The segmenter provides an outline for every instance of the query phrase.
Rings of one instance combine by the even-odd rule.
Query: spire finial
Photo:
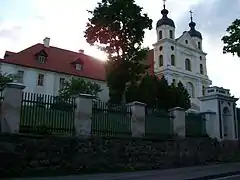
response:
[[[190,12],[190,17],[192,23],[193,21],[193,11],[192,10],[188,11]]]
[[[165,10],[166,7],[166,0],[163,0],[163,6]]]

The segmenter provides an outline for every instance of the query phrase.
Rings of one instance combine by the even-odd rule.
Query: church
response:
[[[203,51],[202,42],[203,38],[201,33],[196,29],[196,24],[193,20],[192,13],[190,10],[191,16],[189,26],[189,31],[184,31],[180,37],[176,38],[175,35],[175,29],[176,27],[174,21],[167,16],[169,12],[164,4],[163,10],[161,11],[162,17],[161,19],[157,21],[156,28],[156,43],[153,44],[153,49],[149,52],[153,54],[149,56],[153,57],[152,70],[159,78],[163,75],[167,80],[169,84],[174,83],[181,81],[185,86],[191,98],[191,105],[192,109],[199,111],[200,109],[200,102],[198,97],[204,96],[206,88],[210,86],[212,83],[207,74],[206,59],[207,54]],[[151,61],[151,58],[148,59]]]

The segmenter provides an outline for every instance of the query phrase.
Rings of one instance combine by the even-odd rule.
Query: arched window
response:
[[[160,29],[159,34],[159,40],[162,39],[162,31]]]
[[[185,69],[189,71],[191,71],[191,63],[189,59],[186,59],[185,62]]]
[[[198,49],[202,50],[201,49],[201,42],[198,42]]]
[[[173,39],[173,31],[171,30],[170,29],[169,34],[171,39]]]
[[[160,55],[159,58],[159,65],[160,67],[163,66],[163,55]]]
[[[202,86],[202,96],[205,96],[205,86]]]
[[[173,78],[172,83],[175,87],[176,85],[176,80],[174,79]]]
[[[171,55],[171,65],[174,66],[175,66],[175,56],[173,55]]]
[[[201,63],[200,65],[200,74],[204,74],[203,69],[203,65]]]
[[[194,99],[194,87],[192,83],[190,82],[187,83],[187,89],[188,93],[192,99],[193,97]]]

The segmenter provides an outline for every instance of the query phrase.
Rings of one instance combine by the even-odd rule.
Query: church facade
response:
[[[176,38],[175,35],[175,25],[174,21],[167,16],[169,13],[164,4],[164,9],[161,11],[162,17],[156,24],[156,32],[157,36],[156,43],[153,44],[153,59],[154,57],[153,70],[154,74],[160,77],[164,75],[170,85],[172,83],[176,84],[180,81],[184,84],[191,98],[191,106],[193,110],[200,111],[200,101],[198,98],[203,96],[205,93],[205,89],[211,85],[212,83],[207,74],[206,57],[207,54],[203,51],[202,42],[202,36],[200,32],[196,30],[196,23],[192,19],[191,15],[191,21],[189,24],[189,31],[184,31],[180,37]]]

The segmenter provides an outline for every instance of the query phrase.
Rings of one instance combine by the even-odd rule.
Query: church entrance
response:
[[[232,119],[231,115],[232,116],[228,107],[225,107],[223,110],[223,130],[224,138],[227,139],[231,139],[231,117]]]

